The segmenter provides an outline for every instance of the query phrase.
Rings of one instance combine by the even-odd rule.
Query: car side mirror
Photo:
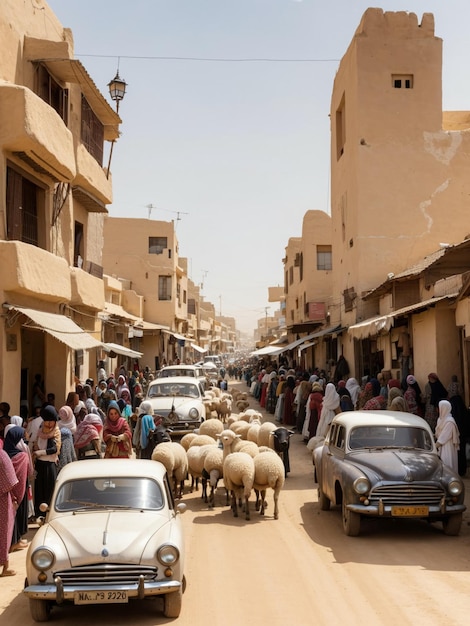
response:
[[[184,503],[178,503],[176,507],[176,512],[181,514],[185,512],[187,509],[187,505]]]

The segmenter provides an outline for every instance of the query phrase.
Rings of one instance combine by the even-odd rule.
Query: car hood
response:
[[[149,398],[146,400],[150,402],[154,411],[163,410],[170,411],[173,405],[176,411],[181,407],[189,402],[195,404],[193,403],[202,402],[196,398],[192,398],[184,396],[168,397],[167,396],[163,397]]]
[[[152,512],[128,511],[84,512],[53,519],[40,530],[44,530],[42,541],[43,545],[53,545],[59,540],[66,549],[72,567],[96,561],[104,558],[110,562],[135,562],[143,558],[147,545],[154,546],[172,539],[173,526],[169,515]]]
[[[395,449],[391,450],[369,451],[360,451],[348,454],[348,460],[364,472],[375,474],[375,480],[394,481],[421,481],[438,480],[442,478],[442,462],[435,453]]]

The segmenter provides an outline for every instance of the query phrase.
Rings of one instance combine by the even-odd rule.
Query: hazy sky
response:
[[[100,90],[107,96],[107,84],[118,71],[129,87],[120,107],[122,135],[115,146],[112,163],[114,202],[109,208],[110,216],[147,218],[152,204],[151,219],[175,221],[180,255],[188,258],[190,279],[203,286],[202,296],[214,303],[217,313],[235,317],[240,330],[252,332],[258,318],[273,314],[278,305],[268,303],[268,286],[283,285],[283,258],[289,237],[300,237],[304,213],[311,208],[329,212],[330,97],[335,73],[365,10],[374,4],[361,0],[47,0],[63,25],[73,30],[76,57],[82,61]],[[424,11],[435,14],[435,34],[444,40],[443,105],[446,110],[470,109],[469,53],[470,0],[390,0],[379,5],[384,10],[416,12],[420,21]]]

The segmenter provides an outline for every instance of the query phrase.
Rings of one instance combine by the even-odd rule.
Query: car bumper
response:
[[[392,505],[374,506],[354,503],[347,505],[347,509],[351,511],[365,516],[380,517],[405,517],[440,518],[450,515],[462,513],[466,510],[466,506],[462,504],[449,505],[445,506],[439,505],[428,505],[412,504],[405,506],[400,505],[399,508],[403,510],[407,508],[411,510],[426,507],[427,513],[420,515],[412,511],[408,515],[403,511],[397,516],[392,510]]]
[[[76,601],[79,593],[106,593],[126,592],[128,599],[142,599],[153,596],[176,592],[183,589],[183,583],[175,580],[167,580],[161,581],[145,582],[143,578],[136,584],[104,585],[79,585],[64,585],[60,578],[56,578],[56,584],[34,585],[30,585],[24,588],[23,593],[29,598],[54,601],[59,604],[65,601]],[[110,600],[103,600],[102,602],[98,600],[96,604],[108,602]]]

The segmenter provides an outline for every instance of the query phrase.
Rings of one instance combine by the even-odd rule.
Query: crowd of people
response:
[[[146,447],[150,430],[155,426],[151,409],[142,402],[148,384],[154,377],[148,368],[128,372],[122,367],[116,372],[107,376],[103,362],[98,365],[98,383],[89,378],[83,383],[77,380],[74,391],[70,392],[62,405],[56,406],[56,396],[52,393],[46,394],[41,375],[36,375],[33,383],[31,416],[22,408],[21,415],[10,415],[10,405],[5,402],[0,402],[0,565],[2,569],[0,576],[11,576],[16,573],[9,567],[9,553],[23,549],[29,544],[25,538],[29,525],[42,516],[40,505],[50,503],[57,475],[65,465],[73,461],[94,458],[130,458],[136,448],[140,451]],[[146,431],[139,430],[139,437],[136,442],[136,422],[141,423],[143,416],[140,404],[148,411]]]
[[[425,419],[435,435],[436,445],[443,461],[462,476],[467,472],[467,443],[470,439],[470,412],[464,401],[462,388],[456,375],[452,376],[447,387],[443,384],[436,373],[430,373],[422,391],[414,375],[410,374],[403,380],[394,379],[389,372],[383,371],[375,377],[365,376],[359,381],[349,375],[349,369],[345,363],[329,377],[324,370],[303,371],[295,368],[266,364],[259,367],[246,368],[245,379],[251,393],[265,410],[273,414],[276,421],[298,432],[306,443],[310,442],[314,445],[325,437],[333,417],[339,412],[359,410],[388,410],[412,413]]]

